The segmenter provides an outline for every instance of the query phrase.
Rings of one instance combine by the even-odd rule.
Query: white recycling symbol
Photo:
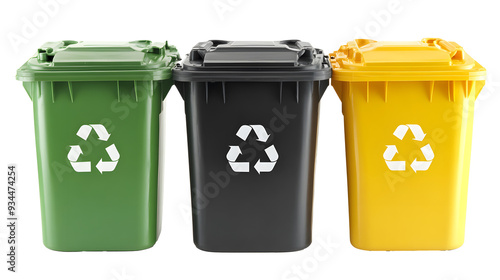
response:
[[[78,158],[83,153],[79,145],[70,145],[70,150],[67,157],[74,170],[77,172],[91,172],[91,161],[78,162]],[[113,144],[105,148],[111,160],[112,161],[103,161],[102,157],[97,164],[96,167],[101,174],[104,172],[112,172],[117,166],[120,155],[115,145]],[[98,140],[106,142],[109,139],[110,135],[104,126],[100,124],[92,124],[90,125],[82,125],[79,129],[76,135],[86,141],[92,130],[92,129],[96,132],[98,136]]]
[[[256,133],[257,137],[257,141],[261,142],[266,143],[270,136],[262,125],[242,125],[239,129],[236,134],[238,137],[244,141],[246,140],[252,130]],[[238,162],[236,161],[238,157],[242,152],[239,146],[231,146],[226,156],[230,166],[234,172],[250,172],[250,162]],[[276,149],[274,145],[270,145],[269,147],[264,150],[270,161],[268,162],[263,162],[259,159],[254,166],[255,170],[260,174],[263,172],[271,172],[274,168],[279,157]]]
[[[393,161],[394,156],[398,153],[397,147],[394,145],[387,145],[383,156],[387,165],[390,170],[395,171],[406,171],[406,161]],[[420,148],[420,149],[423,154],[426,161],[417,161],[417,159],[414,159],[410,166],[416,174],[417,171],[424,171],[428,170],[434,158],[434,153],[429,143],[428,144]],[[403,140],[408,130],[411,130],[414,136],[413,140],[420,142],[422,142],[426,136],[420,126],[416,124],[409,124],[405,125],[399,125],[393,134],[399,139]]]

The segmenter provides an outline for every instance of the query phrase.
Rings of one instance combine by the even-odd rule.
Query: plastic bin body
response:
[[[474,102],[485,82],[485,70],[470,57],[456,43],[435,39],[425,39],[420,42],[378,42],[367,40],[357,40],[341,47],[339,51],[331,54],[333,69],[333,85],[342,101],[345,128],[351,244],[356,248],[368,250],[448,250],[460,247],[464,241],[466,205],[472,132]]]
[[[320,50],[315,50],[307,43],[291,40],[289,49],[284,42],[241,42],[209,41],[198,44],[180,67],[174,69],[174,80],[185,101],[187,124],[192,196],[194,242],[198,248],[208,251],[241,252],[264,252],[295,251],[307,247],[311,241],[311,222],[315,156],[319,101],[328,84],[328,74],[332,72]],[[311,60],[302,66],[292,66],[299,52],[304,49],[310,50]],[[291,66],[277,63],[273,58],[281,57],[292,54]],[[235,172],[242,163],[248,168],[241,172]],[[269,51],[276,52],[268,57]],[[273,161],[275,167],[269,168]],[[202,57],[196,57],[201,52]]]
[[[175,49],[145,41],[125,43],[114,43],[60,42],[48,43],[39,49],[37,57],[30,59],[18,72],[18,79],[22,81],[33,102],[44,244],[47,248],[60,251],[106,251],[147,249],[155,244],[160,228],[158,216],[159,121],[163,98],[172,84],[171,67],[165,64],[176,56]],[[146,66],[141,62],[148,59],[157,61]],[[48,51],[52,57],[46,58]]]

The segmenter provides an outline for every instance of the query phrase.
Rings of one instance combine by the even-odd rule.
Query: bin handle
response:
[[[332,54],[326,55],[323,56],[323,64],[329,65],[331,64],[330,59],[331,56],[333,56],[333,52]]]
[[[433,45],[439,49],[446,51],[449,53],[451,58],[453,59],[460,60],[464,60],[465,53],[464,52],[462,47],[458,46],[458,47],[453,44],[452,43],[442,39],[438,38],[426,38],[421,41],[428,44]]]
[[[376,43],[377,41],[369,39],[355,39],[354,41],[358,49],[369,44]]]

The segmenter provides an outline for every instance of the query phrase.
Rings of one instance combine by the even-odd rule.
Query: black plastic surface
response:
[[[270,252],[277,251],[293,251],[305,248],[311,243],[311,221],[314,167],[317,124],[320,89],[327,86],[328,80],[322,85],[318,82],[300,82],[298,96],[295,82],[283,83],[280,97],[280,83],[265,83],[245,82],[225,84],[225,99],[223,95],[222,83],[183,83],[177,85],[185,96],[190,163],[194,234],[194,242],[199,249],[210,251]],[[234,173],[230,167],[226,156],[230,145],[239,145],[243,153],[239,156],[238,161],[249,161],[251,167],[249,173]],[[256,140],[257,136],[253,131],[245,142],[235,135],[242,124],[262,124],[270,135],[267,143],[261,143]],[[273,144],[280,155],[272,172],[259,174],[253,167],[259,159],[264,162],[269,161],[264,149]],[[208,84],[208,96],[205,92]]]
[[[215,73],[213,79],[222,81],[213,82],[211,78],[198,82],[199,76],[188,75],[193,81],[176,80],[176,85],[185,101],[187,124],[193,214],[194,243],[201,250],[223,252],[284,252],[305,249],[311,242],[312,212],[315,155],[319,102],[329,83],[330,71],[327,78],[303,81],[293,80],[291,73],[305,74],[312,70],[306,67],[301,71],[292,70],[302,66],[289,66],[288,55],[280,56],[280,63],[270,62],[269,65],[280,64],[280,71],[271,70],[265,82],[261,77],[233,81],[219,72]],[[235,161],[249,163],[249,172],[234,172],[228,161],[229,146],[238,146],[241,152]],[[255,130],[251,130],[245,141],[237,135],[238,130],[244,125],[261,125],[269,136],[265,141],[260,141]],[[242,66],[240,58],[235,57],[232,61],[239,61],[233,70],[221,65],[229,73],[235,71],[238,75],[250,69],[253,62],[262,65],[266,64],[265,54],[257,54],[252,50],[256,57],[252,63]],[[269,162],[273,160],[264,150],[273,144],[279,156],[271,172],[261,172],[255,165],[259,162]],[[197,60],[198,52],[191,52],[191,60]],[[210,63],[221,63],[222,59],[216,56]],[[282,81],[282,75],[286,74],[291,81]],[[213,71],[196,71],[209,76]],[[266,44],[259,42],[256,49]]]

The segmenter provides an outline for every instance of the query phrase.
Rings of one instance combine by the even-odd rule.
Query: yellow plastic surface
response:
[[[367,250],[448,250],[460,247],[464,240],[466,206],[474,105],[475,100],[485,82],[485,70],[463,51],[458,44],[437,39],[425,39],[420,42],[377,42],[369,40],[356,40],[349,43],[330,55],[333,68],[332,84],[342,101],[345,126],[351,244],[357,248]]]

